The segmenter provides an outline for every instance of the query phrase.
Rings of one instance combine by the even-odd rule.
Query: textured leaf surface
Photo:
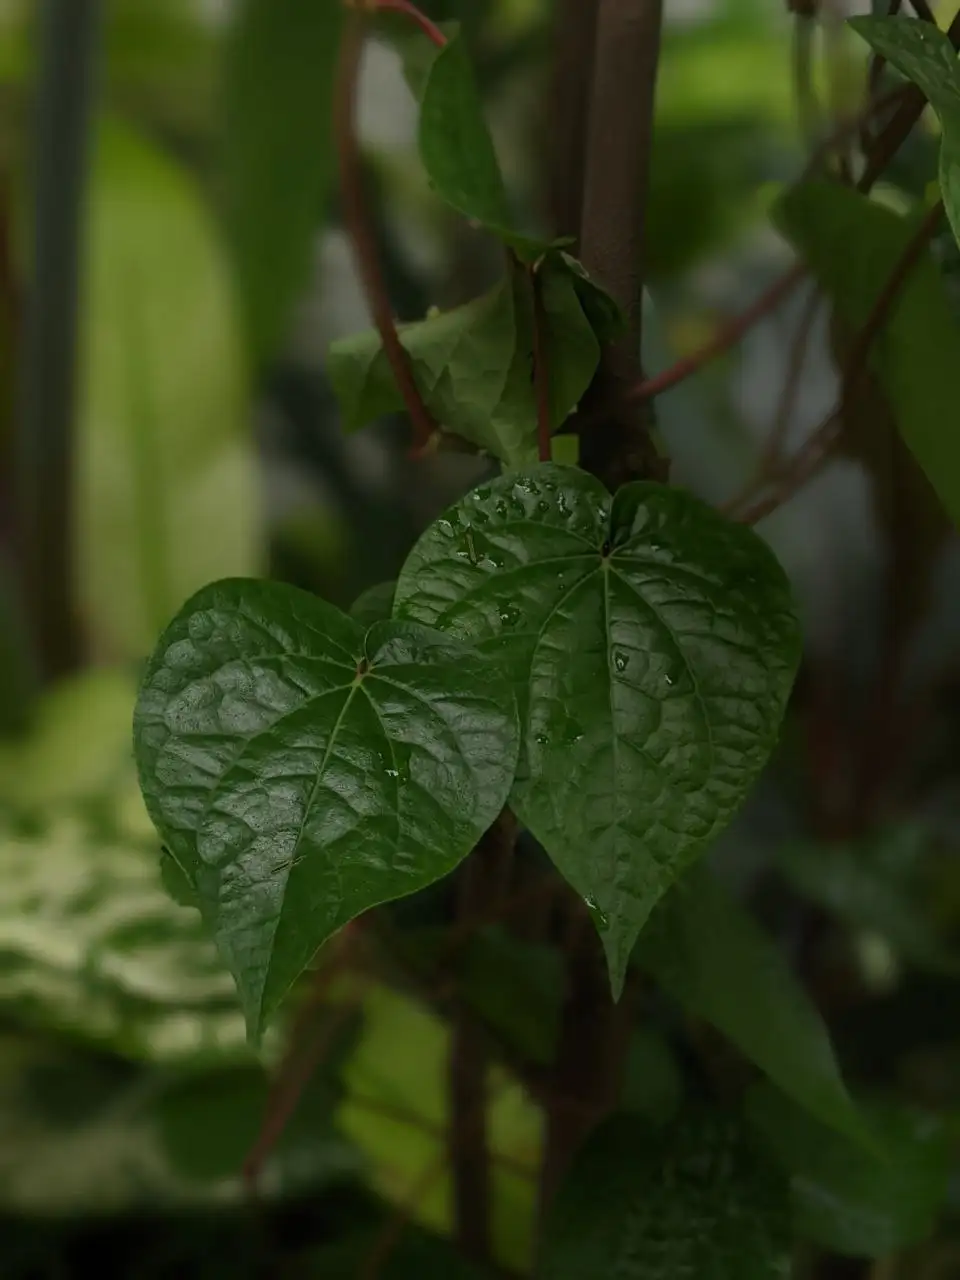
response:
[[[413,375],[429,409],[440,426],[462,437],[513,468],[535,462],[537,457],[537,407],[533,378],[533,317],[529,282],[517,272],[480,298],[454,310],[400,328],[400,340],[411,358]],[[599,343],[582,305],[580,289],[586,289],[595,309],[605,295],[581,281],[557,259],[540,268],[547,323],[545,336],[553,425],[558,427],[588,389],[599,360]],[[344,412],[344,428],[352,431],[379,417],[402,410],[403,404],[376,332],[358,334],[331,345],[327,370]]]
[[[827,1124],[861,1139],[865,1127],[845,1088],[826,1028],[817,1010],[785,962],[779,950],[741,906],[731,899],[706,868],[696,867],[683,878],[654,913],[638,945],[634,960],[656,978],[660,985],[691,1012],[716,1026],[792,1098]]]
[[[246,389],[227,266],[220,251],[217,231],[187,173],[126,126],[110,120],[99,131],[89,210],[82,390],[77,469],[78,583],[86,630],[99,657],[140,660],[150,649],[159,630],[187,595],[212,578],[256,571],[258,530],[254,459],[246,424]]]
[[[520,703],[524,742],[511,804],[592,910],[607,952],[614,988],[619,991],[634,940],[659,897],[732,817],[774,744],[799,655],[799,636],[785,576],[771,553],[750,530],[727,522],[687,493],[650,484],[629,485],[613,499],[596,479],[575,470],[549,465],[478,488],[449,510],[418,542],[399,577],[394,611],[476,643],[513,676]]]
[[[851,26],[889,63],[918,86],[937,115],[942,129],[939,172],[940,185],[946,211],[956,238],[960,243],[960,70],[956,50],[945,33],[932,23],[900,15],[885,16],[863,16],[851,19]]]
[[[946,407],[950,404],[960,357],[960,334],[935,263],[928,255],[916,264],[893,307],[887,324],[872,345],[868,362],[890,404],[900,435],[919,463],[954,523],[960,522],[960,435]],[[881,292],[917,227],[915,223],[839,184],[809,183],[790,189],[778,204],[774,215],[785,234],[810,265],[819,282],[835,302],[839,316],[850,333],[865,325]]]
[[[946,1194],[950,1154],[941,1123],[936,1118],[901,1107],[878,1105],[867,1110],[878,1147],[874,1154],[811,1121],[810,1117],[770,1085],[757,1086],[748,1102],[748,1115],[790,1177],[795,1227],[799,1234],[835,1252],[854,1256],[883,1257],[928,1238]]]
[[[512,691],[486,660],[416,624],[377,623],[368,633],[340,611],[299,590],[275,584],[237,580],[212,585],[189,601],[161,638],[147,670],[134,722],[140,780],[149,811],[197,894],[222,954],[235,976],[253,1037],[325,939],[367,907],[422,889],[454,868],[498,814],[508,794],[517,756],[518,730]]]
[[[581,1280],[585,1277],[617,1276],[618,1280],[785,1280],[790,1274],[787,1185],[750,1147],[734,1121],[709,1114],[683,1117],[677,1125],[661,1132],[631,1118],[618,1117],[600,1129],[588,1143],[559,1195],[548,1226],[541,1272],[543,1280]]]
[[[322,219],[335,168],[332,127],[332,82],[344,6],[331,0],[241,0],[231,23],[226,82],[227,115],[224,160],[232,237],[250,347],[256,359],[267,358],[283,336],[291,307],[307,281],[313,237]]]

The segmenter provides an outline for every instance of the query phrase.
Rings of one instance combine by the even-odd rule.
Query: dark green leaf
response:
[[[492,232],[506,243],[525,261],[535,261],[550,247],[551,242],[533,240],[515,230],[505,187],[470,61],[461,37],[457,34],[433,59],[422,91],[419,136],[419,152],[431,185],[440,197],[460,213]]]
[[[657,900],[732,817],[774,746],[798,659],[800,639],[786,578],[771,552],[750,530],[727,521],[687,493],[650,484],[629,485],[612,498],[598,481],[580,471],[549,465],[482,486],[451,508],[419,541],[399,575],[395,607],[397,616],[419,620],[477,644],[511,674],[520,700],[524,743],[511,805],[592,910],[606,950],[615,992],[620,990],[633,943]]]
[[[363,627],[371,627],[375,622],[386,621],[391,617],[396,586],[395,580],[374,585],[366,590],[355,600],[350,609],[350,616]]]
[[[669,1123],[674,1119],[682,1101],[683,1085],[680,1068],[666,1040],[655,1031],[646,1028],[633,1031],[624,1070],[624,1081],[620,1101],[621,1109],[641,1116],[646,1120],[659,1127]]]
[[[554,270],[560,268],[571,276],[582,307],[597,338],[602,341],[610,341],[622,335],[626,329],[626,319],[618,303],[590,277],[579,261],[566,252],[552,253],[545,265]]]
[[[919,87],[938,116],[942,130],[939,178],[945,208],[956,237],[960,242],[960,70],[956,51],[946,34],[930,22],[898,15],[884,17],[866,16],[851,19],[850,24],[882,57]]]
[[[790,970],[777,948],[743,909],[729,897],[706,868],[697,867],[686,875],[655,911],[634,955],[637,963],[652,974],[666,991],[693,1013],[716,1026],[791,1097],[824,1122],[862,1140],[865,1128],[844,1086],[827,1030],[818,1012]]]
[[[451,1241],[408,1227],[402,1238],[378,1270],[380,1280],[425,1280],[434,1276],[439,1280],[487,1280],[491,1273],[466,1260],[457,1250]],[[353,1239],[343,1240],[312,1253],[310,1267],[297,1273],[301,1280],[357,1280],[368,1264],[374,1244],[370,1233]]]
[[[377,16],[378,26],[383,30],[401,58],[404,78],[411,92],[418,102],[422,100],[427,81],[440,50],[431,40],[418,30],[413,30],[406,15],[383,12]],[[448,21],[437,24],[449,42],[459,36],[460,22]]]
[[[232,236],[250,347],[257,361],[269,357],[283,336],[296,295],[306,284],[314,235],[321,221],[334,173],[331,105],[333,76],[344,6],[331,0],[241,0],[231,24],[226,77],[227,106],[224,162]]]
[[[889,850],[881,846],[893,843],[911,847],[926,840],[923,832],[915,828],[893,830],[863,844],[789,845],[779,850],[778,864],[795,890],[855,927],[877,933],[884,938],[904,960],[933,972],[960,975],[960,959],[939,937],[934,922],[924,913],[908,873],[913,867],[890,865]]]
[[[253,1038],[325,939],[367,907],[414,892],[449,872],[466,855],[503,806],[514,774],[519,734],[511,691],[489,661],[417,624],[377,623],[368,632],[331,606],[293,587],[235,579],[210,586],[189,601],[161,638],[145,675],[135,718],[135,745],[142,788],[149,811],[178,862],[197,890],[205,917],[237,982]]]
[[[790,1276],[787,1186],[749,1144],[735,1121],[707,1113],[694,1114],[663,1132],[621,1115],[608,1123],[591,1138],[559,1194],[548,1223],[541,1274],[544,1280],[582,1280],[586,1277],[614,1276],[622,1280],[780,1280]]]
[[[916,264],[891,311],[889,320],[872,344],[869,363],[890,404],[900,435],[923,469],[955,524],[960,521],[960,432],[953,430],[945,408],[951,401],[960,355],[960,335],[935,264],[928,255]],[[805,183],[788,191],[775,210],[776,220],[835,302],[840,317],[850,332],[859,331],[867,322],[877,300],[916,230],[916,223],[840,184]]]
[[[533,375],[533,317],[530,285],[523,272],[516,272],[486,295],[461,307],[400,328],[401,341],[410,358],[415,381],[438,424],[514,468],[531,464],[537,459],[537,409]],[[589,386],[599,359],[599,345],[582,308],[571,274],[545,262],[542,271],[544,308],[547,316],[546,350],[550,385],[552,426],[560,426]],[[354,430],[383,415],[402,410],[403,404],[377,334],[370,331],[332,344],[328,359],[328,374],[342,406],[346,431]]]
[[[791,1179],[796,1232],[835,1252],[855,1256],[882,1257],[927,1238],[946,1194],[949,1157],[942,1125],[935,1118],[903,1107],[875,1106],[867,1109],[879,1150],[874,1154],[821,1126],[770,1085],[760,1085],[750,1094],[747,1114]]]

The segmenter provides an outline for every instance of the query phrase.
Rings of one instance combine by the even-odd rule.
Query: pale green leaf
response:
[[[915,265],[892,307],[887,322],[870,347],[869,366],[886,395],[900,435],[921,466],[954,523],[960,522],[960,436],[949,411],[960,354],[960,333],[934,261],[927,255]],[[844,324],[851,333],[860,331],[869,319],[877,301],[916,231],[916,219],[904,218],[843,185],[820,182],[802,184],[789,190],[775,208],[775,220],[810,266],[819,283],[831,297]]]
[[[247,415],[247,396],[227,270],[219,248],[215,226],[185,172],[126,126],[108,121],[100,128],[92,179],[85,297],[83,391],[78,442],[78,587],[86,631],[97,653],[113,658],[139,658],[148,652],[160,627],[187,594],[212,578],[256,569],[258,533],[255,464]]]
[[[653,975],[663,988],[693,1014],[712,1023],[798,1103],[826,1123],[862,1141],[865,1127],[845,1088],[826,1028],[817,1010],[776,947],[753,920],[723,889],[706,868],[696,867],[682,879],[654,914],[637,947],[634,961]]]
[[[799,655],[800,639],[786,578],[769,549],[747,528],[732,524],[684,491],[647,484],[628,485],[612,499],[599,482],[581,471],[548,465],[481,486],[452,507],[423,535],[408,559],[398,581],[394,615],[416,619],[476,644],[511,674],[520,700],[524,741],[511,804],[590,908],[605,945],[615,992],[619,992],[635,939],[658,899],[732,818],[775,744]]]
[[[376,623],[369,631],[315,596],[278,584],[238,580],[213,584],[189,600],[162,636],[146,673],[135,716],[135,744],[142,789],[151,815],[197,894],[222,955],[236,979],[253,1039],[327,937],[372,905],[410,894],[449,873],[473,847],[504,805],[514,774],[519,734],[512,690],[492,664],[467,648],[416,624]]]
[[[333,83],[344,6],[336,0],[239,0],[231,27],[226,69],[226,117],[224,165],[232,237],[249,344],[255,360],[268,359],[283,338],[293,304],[308,281],[313,239],[323,220],[335,173],[332,115]]]

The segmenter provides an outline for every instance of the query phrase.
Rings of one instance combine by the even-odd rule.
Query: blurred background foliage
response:
[[[18,596],[9,514],[16,500],[17,379],[23,308],[32,288],[30,179],[38,82],[37,0],[0,0],[0,723],[0,1262],[4,1279],[71,1276],[94,1266],[102,1276],[355,1276],[406,1205],[409,1218],[380,1274],[471,1276],[434,1235],[447,1229],[444,972],[430,937],[448,908],[442,889],[383,913],[416,964],[433,956],[433,1000],[399,963],[350,975],[314,1001],[309,982],[259,1058],[247,1049],[231,983],[191,911],[164,892],[159,846],[139,801],[129,747],[136,674],[160,627],[191,591],[218,576],[272,573],[346,606],[366,587],[394,576],[418,530],[481,472],[477,460],[448,454],[413,463],[398,420],[347,438],[323,370],[327,343],[368,324],[338,217],[330,134],[330,93],[339,17],[332,0],[104,0],[87,183],[71,556],[84,662],[65,679],[41,686]],[[779,759],[713,857],[718,872],[753,905],[813,986],[855,1083],[936,1109],[953,1138],[950,1190],[936,1230],[914,1253],[916,1218],[891,1213],[902,1189],[868,1186],[858,1212],[881,1222],[895,1256],[869,1273],[876,1280],[960,1278],[960,966],[958,554],[955,536],[938,535],[913,569],[931,583],[902,658],[905,694],[887,724],[897,761],[855,823],[843,795],[867,750],[882,647],[890,545],[866,466],[848,456],[762,526],[795,580],[810,650]],[[653,371],[695,347],[759,293],[790,256],[764,218],[772,193],[801,171],[807,147],[792,78],[794,27],[777,0],[668,0],[652,179],[648,365]],[[497,251],[432,201],[414,153],[415,107],[388,24],[364,64],[362,129],[380,242],[396,311],[404,320],[468,299],[496,277]],[[802,300],[758,324],[740,348],[658,401],[678,480],[711,499],[728,498],[747,477],[776,412]],[[544,221],[553,0],[432,0],[431,17],[463,22],[506,173],[531,225]],[[460,968],[462,990],[505,1043],[534,1063],[551,1055],[561,980],[555,954],[518,930],[482,934]],[[499,1067],[491,1084],[497,1253],[517,1270],[529,1262],[541,1116],[514,1074]],[[256,1138],[291,1028],[307,1015],[321,1040],[305,1095],[265,1167],[258,1213],[244,1207],[241,1165]],[[681,1095],[677,1009],[664,997],[637,1034],[625,1106],[663,1123]],[[830,406],[837,386],[823,324],[817,325],[788,431],[800,434]],[[903,206],[922,201],[936,170],[933,123],[926,122],[900,154],[882,194]],[[815,83],[833,107],[858,100],[864,50],[835,30]],[[849,1221],[820,1231],[843,1245]]]

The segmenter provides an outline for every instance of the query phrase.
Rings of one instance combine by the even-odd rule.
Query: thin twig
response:
[[[533,374],[536,394],[538,438],[538,455],[541,462],[551,461],[552,435],[550,405],[550,386],[546,339],[547,317],[542,294],[542,281],[535,267],[531,266],[528,271],[533,307]]]
[[[356,128],[356,97],[367,23],[363,12],[349,12],[344,25],[334,93],[334,129],[338,158],[340,192],[346,230],[350,239],[355,262],[371,313],[398,388],[413,427],[415,449],[423,450],[438,429],[415,382],[407,354],[400,341],[379,259],[375,233],[368,212],[364,189],[362,163]]]
[[[443,48],[447,43],[447,39],[443,32],[428,16],[423,13],[409,0],[361,0],[353,7],[365,8],[380,12],[394,12],[408,18],[439,48]]]

